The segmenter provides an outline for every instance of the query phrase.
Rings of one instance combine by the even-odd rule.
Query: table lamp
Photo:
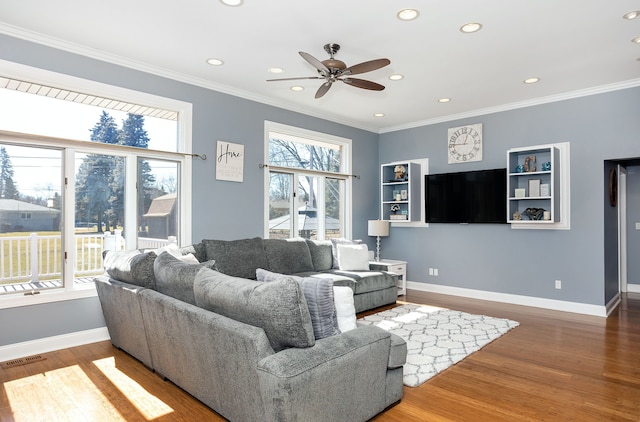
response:
[[[381,220],[368,220],[368,236],[376,236],[376,252],[375,261],[380,261],[380,237],[385,237],[389,236],[389,221]]]

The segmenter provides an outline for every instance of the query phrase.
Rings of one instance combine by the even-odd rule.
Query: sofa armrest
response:
[[[363,421],[368,420],[388,406],[387,399],[387,377],[389,372],[388,363],[391,344],[391,337],[389,333],[375,326],[364,326],[338,335],[318,340],[313,347],[286,349],[258,361],[258,371],[266,409],[268,415],[275,415],[274,420],[335,421]]]

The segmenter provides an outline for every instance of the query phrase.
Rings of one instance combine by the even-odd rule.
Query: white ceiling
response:
[[[440,0],[424,1],[360,0],[311,2],[300,0],[247,0],[239,7],[224,6],[219,0],[112,0],[105,2],[78,0],[0,0],[0,32],[262,102],[380,133],[403,128],[602,91],[640,85],[640,44],[631,41],[640,35],[640,18],[623,20],[624,13],[640,9],[640,0]],[[380,58],[390,58],[390,66],[356,76],[385,85],[385,91],[368,91],[337,82],[322,99],[313,99],[322,80],[265,82],[272,78],[316,76],[316,70],[297,53],[302,50],[321,60],[328,58],[322,46],[336,42],[342,46],[336,57],[349,65]],[[420,15],[415,21],[401,22],[395,14],[404,7],[418,8]],[[479,22],[484,26],[478,33],[464,34],[458,29],[467,22]],[[205,62],[212,57],[224,60],[224,66],[214,67]],[[276,76],[266,70],[277,65],[286,71]],[[529,85],[522,83],[528,77],[540,77],[539,83]],[[400,82],[387,79],[394,72],[405,76]],[[299,93],[289,89],[295,84],[306,88]],[[442,97],[452,98],[447,104],[437,102]],[[385,117],[373,117],[374,113],[384,113]]]

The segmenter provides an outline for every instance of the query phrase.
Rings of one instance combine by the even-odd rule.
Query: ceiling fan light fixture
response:
[[[216,66],[220,66],[224,64],[224,61],[220,59],[215,58],[211,58],[206,60],[209,65]]]
[[[536,77],[532,77],[524,80],[523,83],[528,84],[532,84],[536,83],[540,81],[540,78]]]
[[[401,80],[405,77],[403,75],[399,74],[393,74],[389,76],[388,79],[395,81]]]
[[[638,10],[634,11],[633,11],[626,13],[627,14],[623,15],[623,19],[628,20],[632,20],[640,16],[640,11]]]
[[[463,25],[460,27],[460,31],[464,33],[473,33],[478,31],[482,28],[482,24],[475,22],[471,22],[473,23],[468,23]]]
[[[243,0],[220,0],[221,3],[228,6],[235,7],[240,6],[243,4]]]
[[[404,21],[409,21],[417,19],[419,15],[419,11],[415,9],[403,9],[398,12],[397,13],[397,18]]]

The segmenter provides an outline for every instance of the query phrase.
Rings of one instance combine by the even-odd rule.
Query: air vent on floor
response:
[[[46,360],[46,358],[40,355],[35,355],[21,358],[0,363],[0,368],[5,369],[25,365],[36,362]]]

